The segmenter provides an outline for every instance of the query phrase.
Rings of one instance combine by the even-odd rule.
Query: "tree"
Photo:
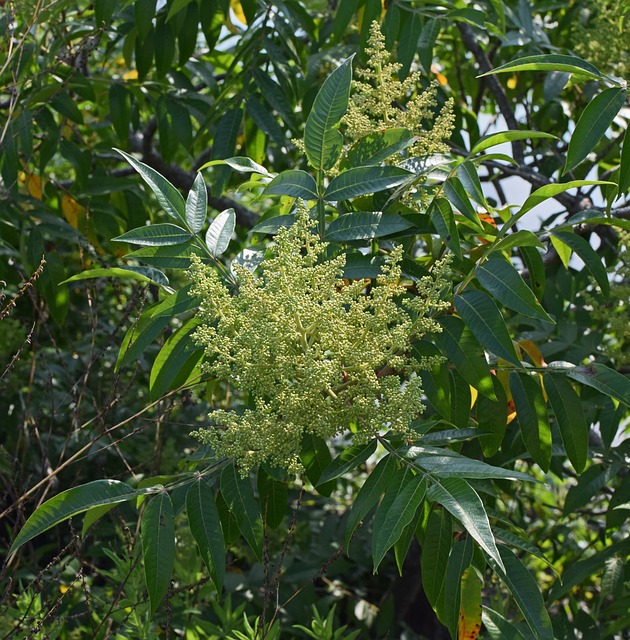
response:
[[[625,145],[628,53],[605,47],[611,33],[628,33],[627,9],[615,2],[434,4],[340,1],[334,10],[312,3],[138,1],[121,5],[104,0],[93,4],[8,7],[2,159],[4,279],[7,283],[1,325],[8,338],[5,409],[12,431],[3,443],[12,561],[3,570],[18,580],[50,560],[46,547],[36,546],[59,523],[84,512],[83,541],[60,534],[64,550],[47,568],[65,584],[61,597],[33,580],[22,597],[8,588],[2,618],[8,633],[76,632],[106,637],[113,625],[127,637],[157,637],[159,627],[199,637],[277,637],[280,632],[339,638],[411,628],[427,637],[572,638],[597,629],[602,638],[622,637],[628,625],[628,454],[623,435],[628,419],[628,266],[630,155]],[[421,598],[444,626],[414,618],[411,597]],[[152,460],[145,459],[150,436],[132,430],[145,419],[157,429]],[[534,208],[553,200],[559,210],[534,220]],[[51,409],[31,405],[33,394],[51,399]],[[119,545],[103,556],[90,540]],[[512,195],[515,177],[531,192]],[[77,467],[87,455],[100,469]]]

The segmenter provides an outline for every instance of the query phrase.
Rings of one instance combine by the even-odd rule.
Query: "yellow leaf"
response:
[[[444,86],[448,84],[448,81],[446,77],[441,73],[437,73],[436,77],[438,81],[441,86]]]
[[[517,85],[517,77],[518,76],[514,75],[507,80],[507,87],[510,89],[515,89]]]
[[[465,571],[462,577],[459,620],[457,636],[457,640],[476,640],[481,629],[482,609],[481,589],[482,583],[477,573],[472,567],[468,567]]]
[[[240,0],[230,0],[230,6],[237,20],[244,25],[248,25],[247,20],[241,4]]]
[[[471,410],[475,404],[478,397],[478,391],[474,387],[470,386],[471,400]]]
[[[80,215],[86,210],[71,196],[65,193],[61,199],[61,209],[68,223],[76,229],[78,226]]]
[[[137,70],[131,70],[123,74],[122,78],[124,79],[122,80],[134,80],[138,78],[138,74]]]
[[[29,194],[33,197],[41,201],[43,197],[43,184],[39,176],[32,174],[28,174],[26,178],[26,187]]]

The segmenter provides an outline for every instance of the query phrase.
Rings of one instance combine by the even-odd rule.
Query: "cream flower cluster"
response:
[[[238,269],[238,290],[231,294],[214,269],[196,260],[192,263],[193,294],[203,299],[197,315],[202,320],[194,339],[205,347],[208,373],[238,391],[248,404],[240,411],[217,410],[210,415],[213,425],[194,434],[218,453],[235,459],[243,473],[263,461],[296,473],[300,470],[299,455],[305,433],[328,439],[349,430],[355,443],[366,442],[384,429],[409,434],[409,424],[423,412],[422,391],[418,370],[435,363],[418,361],[409,355],[412,341],[440,327],[428,315],[443,307],[438,292],[444,288],[446,264],[438,264],[435,277],[428,277],[418,284],[421,295],[403,302],[404,307],[396,302],[407,293],[400,281],[402,249],[396,249],[375,283],[341,280],[346,256],[324,259],[325,245],[312,232],[313,225],[304,206],[300,208],[294,225],[279,232],[258,277],[243,269]]]

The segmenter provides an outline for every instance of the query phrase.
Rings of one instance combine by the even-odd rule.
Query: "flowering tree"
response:
[[[36,507],[15,533],[8,554],[34,544],[57,524],[85,512],[83,534],[93,535],[115,505],[137,504],[139,526],[131,541],[146,587],[126,578],[115,599],[125,603],[145,587],[149,599],[128,605],[134,617],[86,607],[101,629],[114,621],[129,634],[182,627],[192,637],[278,638],[283,630],[318,638],[383,637],[392,625],[434,638],[572,638],[596,628],[612,639],[628,627],[627,444],[622,440],[630,404],[628,369],[628,260],[630,153],[625,145],[627,52],[608,58],[594,33],[629,29],[622,4],[585,2],[565,7],[489,2],[479,8],[400,2],[340,2],[334,13],[292,2],[214,4],[172,1],[161,7],[144,0],[119,11],[106,1],[73,18],[92,28],[75,47],[67,79],[42,94],[42,79],[11,67],[25,107],[8,106],[2,167],[9,211],[19,211],[22,222],[6,247],[26,246],[27,268],[58,260],[42,241],[71,228],[83,250],[106,256],[106,264],[67,274],[67,263],[44,272],[41,293],[58,323],[86,283],[107,276],[149,288],[155,298],[130,324],[114,365],[119,374],[147,355],[149,407],[107,429],[107,434],[177,394],[190,394],[199,410],[178,469],[141,478],[101,478],[66,489]],[[209,588],[194,599],[213,611],[173,617],[190,549]],[[91,54],[91,38],[108,40],[108,92],[81,70]],[[25,142],[26,125],[57,134],[56,147]],[[106,110],[109,126],[92,131],[85,122],[93,108]],[[133,207],[152,195],[158,199],[147,226]],[[88,452],[95,441],[89,440],[51,473],[53,477]],[[553,200],[560,209],[534,223],[532,210]],[[23,492],[19,505],[48,485],[44,478]],[[113,144],[125,147],[117,154],[132,170],[114,168]],[[305,613],[319,595],[328,613]],[[525,184],[523,197],[511,192],[515,177]],[[47,35],[31,26],[22,41]],[[149,193],[139,190],[130,173],[142,177]],[[68,103],[68,85],[85,111]],[[95,154],[81,151],[90,135]],[[70,162],[75,178],[61,179]],[[409,596],[422,603],[416,617]],[[96,214],[114,210],[113,222]]]

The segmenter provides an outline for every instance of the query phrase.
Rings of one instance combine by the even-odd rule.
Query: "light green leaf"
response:
[[[369,475],[360,489],[353,502],[348,517],[346,525],[345,544],[347,549],[352,535],[359,524],[377,502],[389,484],[396,468],[396,462],[392,455],[387,455],[379,462]]]
[[[138,268],[99,268],[85,271],[77,274],[59,283],[60,285],[72,282],[103,277],[107,277],[126,278],[154,284],[168,289],[168,281],[162,272],[155,269],[146,268],[142,271],[135,270]]]
[[[421,548],[421,573],[423,589],[431,605],[435,608],[443,593],[447,565],[453,543],[451,515],[444,510],[434,509],[430,514]]]
[[[374,438],[370,443],[353,445],[343,450],[341,454],[335,458],[327,468],[323,472],[317,480],[317,486],[331,480],[336,479],[348,472],[367,460],[375,451],[377,446],[377,442]]]
[[[514,247],[537,247],[543,249],[545,248],[543,244],[534,233],[528,230],[519,230],[504,237],[494,242],[489,249],[492,251],[505,251]]]
[[[501,73],[512,73],[518,71],[560,71],[580,75],[595,80],[601,79],[601,74],[595,66],[575,56],[564,55],[560,54],[546,54],[529,56],[511,61],[477,77]]]
[[[200,554],[209,571],[212,580],[218,592],[221,592],[224,578],[226,558],[224,537],[213,491],[209,485],[201,478],[198,478],[186,493],[186,509],[190,530],[198,546]]]
[[[571,384],[561,375],[547,374],[544,379],[545,389],[548,395],[549,401],[556,418],[566,453],[571,463],[578,474],[582,472],[586,464],[588,452],[588,439],[589,429],[582,408],[581,400]]]
[[[535,478],[524,473],[493,466],[478,460],[467,458],[456,458],[449,456],[420,456],[414,459],[418,465],[436,477],[441,478],[498,479],[518,480],[532,482],[539,482]]]
[[[19,532],[12,544],[7,555],[9,556],[18,548],[38,535],[69,518],[92,508],[104,505],[116,504],[136,498],[139,493],[125,483],[114,480],[97,480],[62,492],[45,502],[33,512]]]
[[[167,491],[163,491],[148,502],[143,515],[141,525],[142,546],[146,585],[149,595],[151,615],[155,614],[156,609],[168,591],[172,575],[175,555],[175,539],[173,505]]]
[[[352,168],[341,173],[331,180],[324,194],[324,200],[329,201],[338,201],[345,200],[359,196],[377,192],[400,185],[414,176],[404,169],[392,166],[369,166]]]
[[[201,322],[196,316],[187,320],[178,330],[171,334],[158,354],[151,369],[149,385],[151,401],[155,401],[169,391],[183,385],[189,380],[199,376],[201,371],[198,367],[204,355],[204,349],[195,344],[191,335]]]
[[[260,505],[255,497],[250,477],[241,478],[234,462],[225,467],[220,477],[220,487],[221,493],[230,511],[236,518],[240,532],[254,552],[259,561],[262,561],[262,544],[263,538],[262,519]]]
[[[207,214],[207,189],[201,173],[197,173],[195,180],[186,200],[186,221],[191,231],[195,233],[199,232],[203,227]]]
[[[265,193],[269,195],[284,195],[305,200],[313,200],[318,198],[317,185],[314,178],[306,172],[301,170],[287,170],[277,175],[266,187]]]
[[[489,148],[505,143],[519,140],[530,139],[538,139],[543,138],[557,140],[556,136],[543,132],[531,130],[510,130],[486,135],[479,139],[473,147],[468,155],[469,158]]]
[[[630,378],[602,364],[596,363],[592,363],[587,366],[583,366],[570,368],[567,372],[568,376],[582,383],[592,387],[605,394],[620,401],[630,407]]]
[[[551,621],[543,600],[540,589],[533,576],[511,550],[501,545],[500,550],[502,562],[501,566],[497,564],[494,558],[489,559],[491,566],[508,588],[525,619],[532,633],[537,640],[554,640],[554,636]]]
[[[81,536],[84,537],[91,526],[107,513],[113,509],[116,505],[114,504],[108,504],[91,508],[84,515],[82,527]]]
[[[540,386],[530,374],[513,371],[509,378],[509,383],[523,440],[527,450],[535,462],[547,473],[551,459],[551,433],[545,399]]]
[[[377,165],[397,153],[403,150],[409,146],[414,142],[415,138],[409,130],[404,128],[394,128],[370,133],[362,138],[349,150],[345,164],[351,167],[360,167],[370,165]]]
[[[609,297],[610,287],[607,272],[598,254],[591,246],[587,240],[576,234],[568,231],[554,230],[551,236],[558,239],[572,249],[583,261],[586,267],[600,287],[605,297]]]
[[[520,363],[504,320],[499,310],[491,298],[482,292],[473,290],[467,290],[463,294],[455,296],[455,306],[458,313],[476,338],[495,355],[519,367]]]
[[[387,214],[380,212],[355,212],[341,215],[331,222],[325,237],[327,240],[342,241],[347,241],[369,239],[386,236],[411,228],[413,224],[398,214]]]
[[[281,228],[291,226],[295,221],[295,215],[289,215],[283,215],[271,217],[259,223],[254,227],[252,228],[252,232],[255,233],[276,234]]]
[[[225,159],[213,160],[206,163],[199,168],[199,171],[212,166],[221,165],[227,165],[232,169],[240,173],[258,173],[265,176],[270,175],[266,168],[247,157],[239,156]]]
[[[546,313],[536,298],[533,292],[525,283],[515,268],[507,261],[500,257],[495,257],[478,266],[475,270],[477,278],[482,286],[500,302],[507,307],[525,316],[537,319],[548,323],[555,324],[554,320]]]
[[[469,534],[494,560],[499,566],[503,566],[484,506],[478,494],[466,480],[459,478],[446,478],[434,483],[427,492],[427,498],[432,501],[440,503],[454,516],[458,519]]]
[[[336,127],[346,112],[349,98],[352,75],[352,63],[353,55],[340,65],[324,82],[315,99],[306,123],[304,137],[304,143],[308,162],[319,172],[329,170],[334,166],[341,153],[343,142],[343,137]]]
[[[556,251],[565,269],[569,269],[569,263],[572,253],[572,249],[566,244],[558,238],[551,234],[550,240],[553,247]]]
[[[185,243],[192,239],[192,235],[189,231],[171,223],[160,223],[137,228],[116,237],[112,241],[125,242],[146,246],[155,246],[176,245]]]
[[[233,208],[228,208],[220,213],[212,222],[206,234],[206,244],[212,256],[217,257],[221,256],[227,249],[235,228],[236,220],[235,212]]]
[[[462,259],[462,254],[459,236],[451,205],[447,199],[443,198],[435,198],[431,203],[428,212],[431,220],[441,238],[459,259]]]
[[[183,222],[186,222],[186,204],[182,195],[171,183],[154,169],[121,150],[115,149],[118,153],[122,155],[141,176],[156,196],[160,205],[168,215]]]
[[[589,103],[580,117],[572,134],[568,147],[566,161],[562,174],[565,174],[585,159],[588,154],[604,137],[613,120],[624,104],[627,96],[627,88],[608,88],[598,95]]]

